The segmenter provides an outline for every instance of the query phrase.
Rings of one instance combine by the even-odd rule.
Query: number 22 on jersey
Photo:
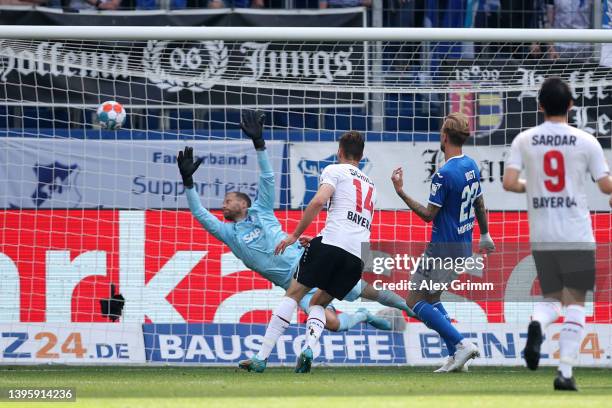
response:
[[[466,185],[462,191],[459,222],[465,222],[468,218],[472,220],[475,216],[475,212],[473,204],[476,198],[477,192],[478,192],[479,182],[477,181],[469,185]]]

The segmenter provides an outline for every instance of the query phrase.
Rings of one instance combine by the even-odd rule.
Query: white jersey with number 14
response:
[[[361,258],[361,242],[369,242],[371,225],[374,211],[374,205],[376,201],[376,190],[373,181],[356,167],[350,164],[333,164],[324,168],[320,178],[320,184],[330,184],[335,190],[330,200],[325,226],[321,233],[323,243],[339,247],[356,256]]]
[[[591,176],[595,181],[609,175],[609,168],[602,149],[597,140],[589,134],[564,123],[547,122],[523,132],[514,139],[506,166],[518,170],[525,170],[531,243],[595,243],[585,188],[586,183],[592,183]],[[550,247],[550,249],[563,249],[569,247],[561,245],[557,248]]]

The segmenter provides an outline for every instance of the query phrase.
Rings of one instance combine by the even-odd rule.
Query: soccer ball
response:
[[[113,101],[106,101],[99,106],[97,110],[98,122],[101,127],[105,129],[112,130],[116,130],[120,128],[123,124],[126,118],[126,111],[120,103]]]

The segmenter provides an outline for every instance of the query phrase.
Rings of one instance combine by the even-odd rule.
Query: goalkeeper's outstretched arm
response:
[[[267,154],[265,143],[263,136],[263,129],[265,117],[265,113],[258,111],[245,111],[242,116],[241,127],[245,134],[252,140],[257,153],[257,157],[260,173],[258,195],[255,205],[263,209],[269,210],[273,210],[274,206],[275,188],[275,176]]]
[[[179,152],[177,159],[178,166],[182,177],[190,210],[193,215],[207,231],[220,240],[226,243],[231,234],[229,226],[220,221],[206,209],[202,205],[198,194],[193,185],[193,174],[201,164],[202,159],[193,162],[193,148],[186,146],[184,151]]]

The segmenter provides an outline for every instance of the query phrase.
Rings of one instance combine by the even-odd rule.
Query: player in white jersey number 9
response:
[[[520,133],[513,140],[503,179],[503,187],[508,191],[527,194],[527,203],[532,251],[543,299],[536,304],[528,330],[524,356],[528,367],[533,370],[538,368],[544,329],[559,317],[562,306],[566,309],[559,340],[560,350],[560,361],[559,370],[553,384],[555,390],[577,391],[577,387],[572,374],[572,366],[576,362],[584,331],[585,321],[584,303],[587,292],[594,289],[595,277],[595,243],[585,187],[586,180],[592,178],[604,194],[612,194],[612,178],[602,149],[596,138],[567,124],[567,115],[572,106],[572,93],[570,88],[561,78],[551,77],[543,82],[538,96],[539,108],[544,114],[545,123]],[[521,171],[525,172],[526,179],[519,178]]]

